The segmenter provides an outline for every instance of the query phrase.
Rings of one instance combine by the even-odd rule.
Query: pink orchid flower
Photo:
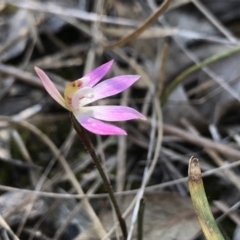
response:
[[[59,92],[53,83],[48,77],[45,72],[37,67],[35,67],[35,70],[41,80],[43,85],[52,98],[58,102],[62,106],[73,113],[75,117],[82,127],[93,133],[103,135],[128,135],[123,129],[98,120],[109,121],[124,121],[134,119],[146,119],[141,113],[129,107],[123,106],[85,106],[97,100],[105,98],[119,93],[130,87],[133,83],[137,81],[140,77],[136,75],[124,75],[111,78],[97,84],[105,75],[110,69],[113,63],[113,60],[102,65],[85,75],[81,78],[68,84],[67,85],[64,91],[64,98]]]

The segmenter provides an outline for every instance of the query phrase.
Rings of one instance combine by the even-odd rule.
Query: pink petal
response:
[[[67,107],[64,99],[57,89],[53,83],[48,77],[45,73],[44,71],[37,67],[35,67],[35,70],[40,79],[41,79],[42,83],[46,90],[53,99],[55,100],[61,105],[65,108],[68,109]]]
[[[143,115],[134,109],[129,107],[121,106],[93,106],[89,107],[84,107],[80,109],[83,109],[84,113],[85,114],[92,117],[100,120],[109,121],[124,121],[134,119],[146,119]]]
[[[136,75],[122,75],[124,76],[120,76],[109,79],[104,81],[93,87],[94,93],[94,97],[89,99],[85,99],[85,98],[80,101],[80,105],[83,106],[87,104],[91,103],[97,100],[111,96],[119,93],[123,91],[128,88],[140,78],[140,76]]]
[[[98,67],[85,75],[83,76],[85,77],[89,77],[90,79],[86,84],[85,86],[87,86],[91,87],[98,83],[106,74],[110,69],[113,63],[113,60],[110,61]]]
[[[127,133],[122,129],[113,125],[107,124],[98,120],[92,118],[82,114],[83,113],[78,112],[74,112],[74,114],[80,125],[89,131],[95,134],[104,135],[127,135]]]

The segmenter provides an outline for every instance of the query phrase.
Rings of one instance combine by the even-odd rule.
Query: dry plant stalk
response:
[[[201,175],[201,171],[198,159],[193,157],[191,157],[189,161],[188,176],[188,181],[189,189],[194,209],[198,219],[199,223],[204,234],[207,240],[224,240],[224,238],[221,233],[213,216],[210,208],[208,202],[205,192]]]
[[[107,48],[114,48],[119,47],[125,44],[130,41],[135,39],[143,32],[152,24],[158,19],[160,15],[164,13],[167,9],[171,2],[171,0],[165,0],[155,12],[150,16],[135,30],[126,36],[117,41],[105,46]]]

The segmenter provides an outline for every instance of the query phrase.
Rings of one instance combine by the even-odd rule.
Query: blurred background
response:
[[[114,65],[105,78],[121,75],[136,74],[141,76],[140,80],[124,93],[98,101],[95,105],[126,105],[136,109],[147,117],[147,121],[136,121],[124,122],[117,124],[128,132],[128,136],[97,136],[89,134],[115,191],[122,213],[125,213],[128,228],[135,226],[132,239],[137,239],[136,224],[130,224],[136,202],[134,198],[142,185],[144,191],[145,207],[143,221],[143,239],[182,240],[204,239],[192,206],[187,184],[188,159],[193,155],[199,158],[206,192],[212,211],[226,239],[240,240],[240,217],[239,212],[240,186],[239,169],[240,149],[240,95],[240,40],[240,1],[234,0],[225,1],[219,0],[176,0],[168,1],[154,0],[65,0],[0,0],[0,187],[0,238],[4,240],[13,239],[99,239],[98,233],[82,203],[81,197],[69,180],[74,175],[85,193],[91,195],[88,199],[107,232],[111,231],[108,239],[121,239],[121,232],[115,223],[116,217],[112,208],[101,179],[90,157],[72,127],[68,112],[53,100],[46,92],[34,71],[34,66],[43,69],[62,93],[66,83],[77,79],[101,64],[114,59]],[[66,160],[71,168],[71,174],[66,173],[61,165],[62,159]],[[161,5],[169,3],[168,9],[161,13]],[[228,168],[220,168],[228,164]]]

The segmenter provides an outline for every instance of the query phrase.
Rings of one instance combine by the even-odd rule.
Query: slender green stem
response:
[[[139,240],[143,240],[143,221],[144,213],[145,205],[145,201],[143,197],[140,201],[140,205],[138,213],[138,218],[137,233],[137,239]]]
[[[198,64],[192,66],[187,69],[177,76],[171,83],[166,90],[162,97],[162,99],[161,101],[163,105],[165,104],[168,98],[172,92],[177,86],[180,82],[184,80],[187,76],[204,67],[210,64],[240,52],[240,46],[238,46],[236,47],[218,54],[216,54],[208,58],[207,58]]]
[[[82,128],[76,120],[72,113],[70,113],[70,116],[73,126],[81,140],[84,145],[92,158],[93,161],[102,179],[107,192],[108,192],[109,196],[111,200],[117,216],[124,239],[127,239],[127,229],[125,221],[122,216],[120,210],[113,192],[112,187],[106,175],[99,159],[96,153],[93,145],[85,130]]]

